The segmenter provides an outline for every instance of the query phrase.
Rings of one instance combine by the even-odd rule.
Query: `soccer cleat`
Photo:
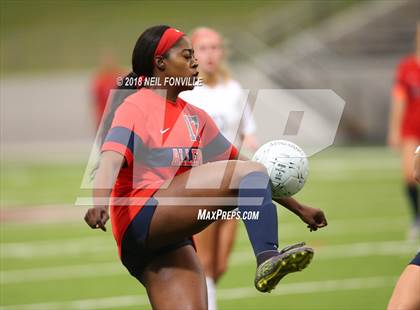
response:
[[[281,254],[293,249],[302,247],[306,245],[305,242],[301,242],[296,244],[288,246],[287,246],[280,250],[279,253],[280,254]]]
[[[288,274],[302,270],[308,266],[314,254],[314,252],[312,248],[305,246],[305,243],[300,243],[295,245],[289,246],[281,250],[278,255],[272,257],[260,264],[257,268],[254,285],[259,292],[269,292],[274,289],[281,279]]]

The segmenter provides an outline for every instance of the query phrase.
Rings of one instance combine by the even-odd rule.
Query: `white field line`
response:
[[[391,287],[395,285],[396,277],[381,276],[383,277],[352,278],[339,280],[331,280],[303,282],[284,284],[280,283],[277,288],[272,294],[277,295],[298,295],[312,293],[370,289],[386,287]],[[137,306],[141,306],[150,305],[147,297],[143,295],[130,295],[126,296],[119,296],[98,298],[77,300],[62,302],[54,302],[30,304],[25,304],[5,306],[0,306],[0,310],[37,310],[41,309],[46,310],[66,309],[79,310],[102,309],[116,309],[120,307]],[[221,289],[217,291],[217,300],[230,300],[256,298],[263,295],[250,286],[241,288]]]
[[[0,274],[0,284],[17,283],[22,283],[35,281],[51,280],[95,277],[100,276],[100,272],[104,272],[104,276],[120,275],[124,274],[125,267],[120,263],[116,262],[106,262],[108,263],[86,264],[40,268],[24,269],[19,270],[1,271]]]
[[[315,247],[315,260],[341,259],[371,256],[395,256],[406,255],[412,253],[414,258],[415,253],[420,250],[419,245],[411,242],[403,241],[387,241],[383,242],[374,242],[356,243],[345,245],[339,245]],[[230,263],[232,266],[248,264],[256,261],[252,255],[252,250],[248,251],[238,251],[231,254]]]
[[[71,265],[37,268],[12,270],[0,271],[0,284],[4,285],[8,284],[34,282],[52,280],[64,280],[76,278],[111,276],[128,274],[123,265],[119,261],[112,262],[89,264]],[[315,260],[343,259],[351,257],[382,256],[395,256],[406,255],[412,253],[414,255],[418,249],[414,244],[401,241],[388,241],[384,242],[358,243],[328,246],[324,246],[315,248]],[[235,266],[247,264],[253,264],[255,260],[251,250],[247,251],[234,252],[231,257],[230,266]]]
[[[116,254],[116,245],[112,236],[90,237],[55,240],[48,240],[29,242],[5,243],[0,243],[0,259],[31,259],[47,257],[67,256],[79,256],[83,254],[89,254],[100,253],[106,251],[114,251]],[[340,219],[330,221],[329,226],[312,234],[318,234],[322,237],[333,235],[350,235],[353,233],[363,233],[363,231],[375,232],[392,231],[399,231],[405,227],[408,227],[408,220],[404,217],[393,218],[387,217],[374,219],[370,218],[348,219]],[[290,239],[298,241],[306,235],[306,227],[298,220],[293,223],[281,223],[280,217],[279,230],[280,240]],[[245,234],[238,234],[235,242],[244,243],[249,242]]]
[[[116,250],[116,244],[112,236],[103,237],[92,237],[76,238],[57,240],[47,240],[31,242],[1,243],[0,246],[0,259],[6,259],[10,258],[19,259],[32,259],[40,257],[74,256],[79,256],[91,253],[98,253],[112,249]]]
[[[382,276],[380,277],[352,278],[339,280],[329,280],[319,281],[303,282],[284,284],[280,283],[276,289],[272,294],[277,295],[285,295],[304,294],[322,292],[330,292],[350,290],[367,289],[394,286],[397,279],[397,277],[387,276]],[[263,295],[257,292],[254,288],[248,287],[246,288],[236,288],[220,290],[217,291],[218,300],[227,300],[240,299],[253,298]]]

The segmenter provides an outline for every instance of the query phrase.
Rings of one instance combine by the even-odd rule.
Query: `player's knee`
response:
[[[245,170],[246,174],[248,174],[252,172],[258,172],[267,173],[267,171],[266,167],[262,164],[257,162],[249,161],[248,162],[244,162],[246,163],[246,167]]]
[[[266,174],[267,170],[265,166],[260,163],[251,161],[238,161],[235,174],[232,180],[233,186],[233,187],[238,188],[239,185],[242,179],[249,174],[253,172],[261,172]]]

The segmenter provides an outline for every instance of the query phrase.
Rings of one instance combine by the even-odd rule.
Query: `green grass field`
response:
[[[404,242],[410,219],[402,189],[398,157],[383,148],[339,148],[326,151],[310,159],[310,177],[306,186],[298,196],[301,201],[325,210],[330,226],[320,231],[310,233],[299,219],[279,207],[279,235],[281,246],[304,240],[316,249],[314,261],[305,271],[286,277],[272,294],[260,294],[252,287],[255,267],[251,248],[241,223],[229,269],[218,286],[219,309],[384,309],[397,278],[420,245]],[[127,272],[118,260],[113,238],[110,232],[93,231],[81,222],[38,224],[1,223],[1,309],[150,309],[144,289]],[[83,165],[62,165],[44,166],[40,164],[13,164],[3,163],[1,186],[3,207],[25,204],[72,203],[78,191],[77,184],[83,172]]]

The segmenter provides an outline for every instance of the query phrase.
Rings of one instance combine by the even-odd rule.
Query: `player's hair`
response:
[[[165,31],[170,27],[166,25],[158,25],[149,28],[144,31],[137,40],[132,53],[132,71],[122,79],[122,84],[114,94],[110,103],[105,112],[102,124],[100,128],[97,143],[98,148],[100,148],[104,142],[107,134],[111,127],[115,112],[122,103],[124,99],[136,91],[139,88],[133,83],[126,83],[126,81],[130,81],[130,78],[139,78],[140,76],[149,77],[153,75],[154,59],[154,54],[158,44]],[[167,53],[162,56],[167,58],[168,54]],[[97,167],[91,172],[93,174]]]
[[[137,40],[132,53],[132,71],[125,78],[134,78],[142,76],[149,77],[153,75],[153,64],[154,54],[158,44],[165,31],[170,27],[166,25],[159,25],[148,28],[144,31]],[[121,89],[137,89],[138,87],[134,85],[127,85],[127,83],[122,83],[124,84],[118,88]],[[162,56],[167,58],[167,53]]]

